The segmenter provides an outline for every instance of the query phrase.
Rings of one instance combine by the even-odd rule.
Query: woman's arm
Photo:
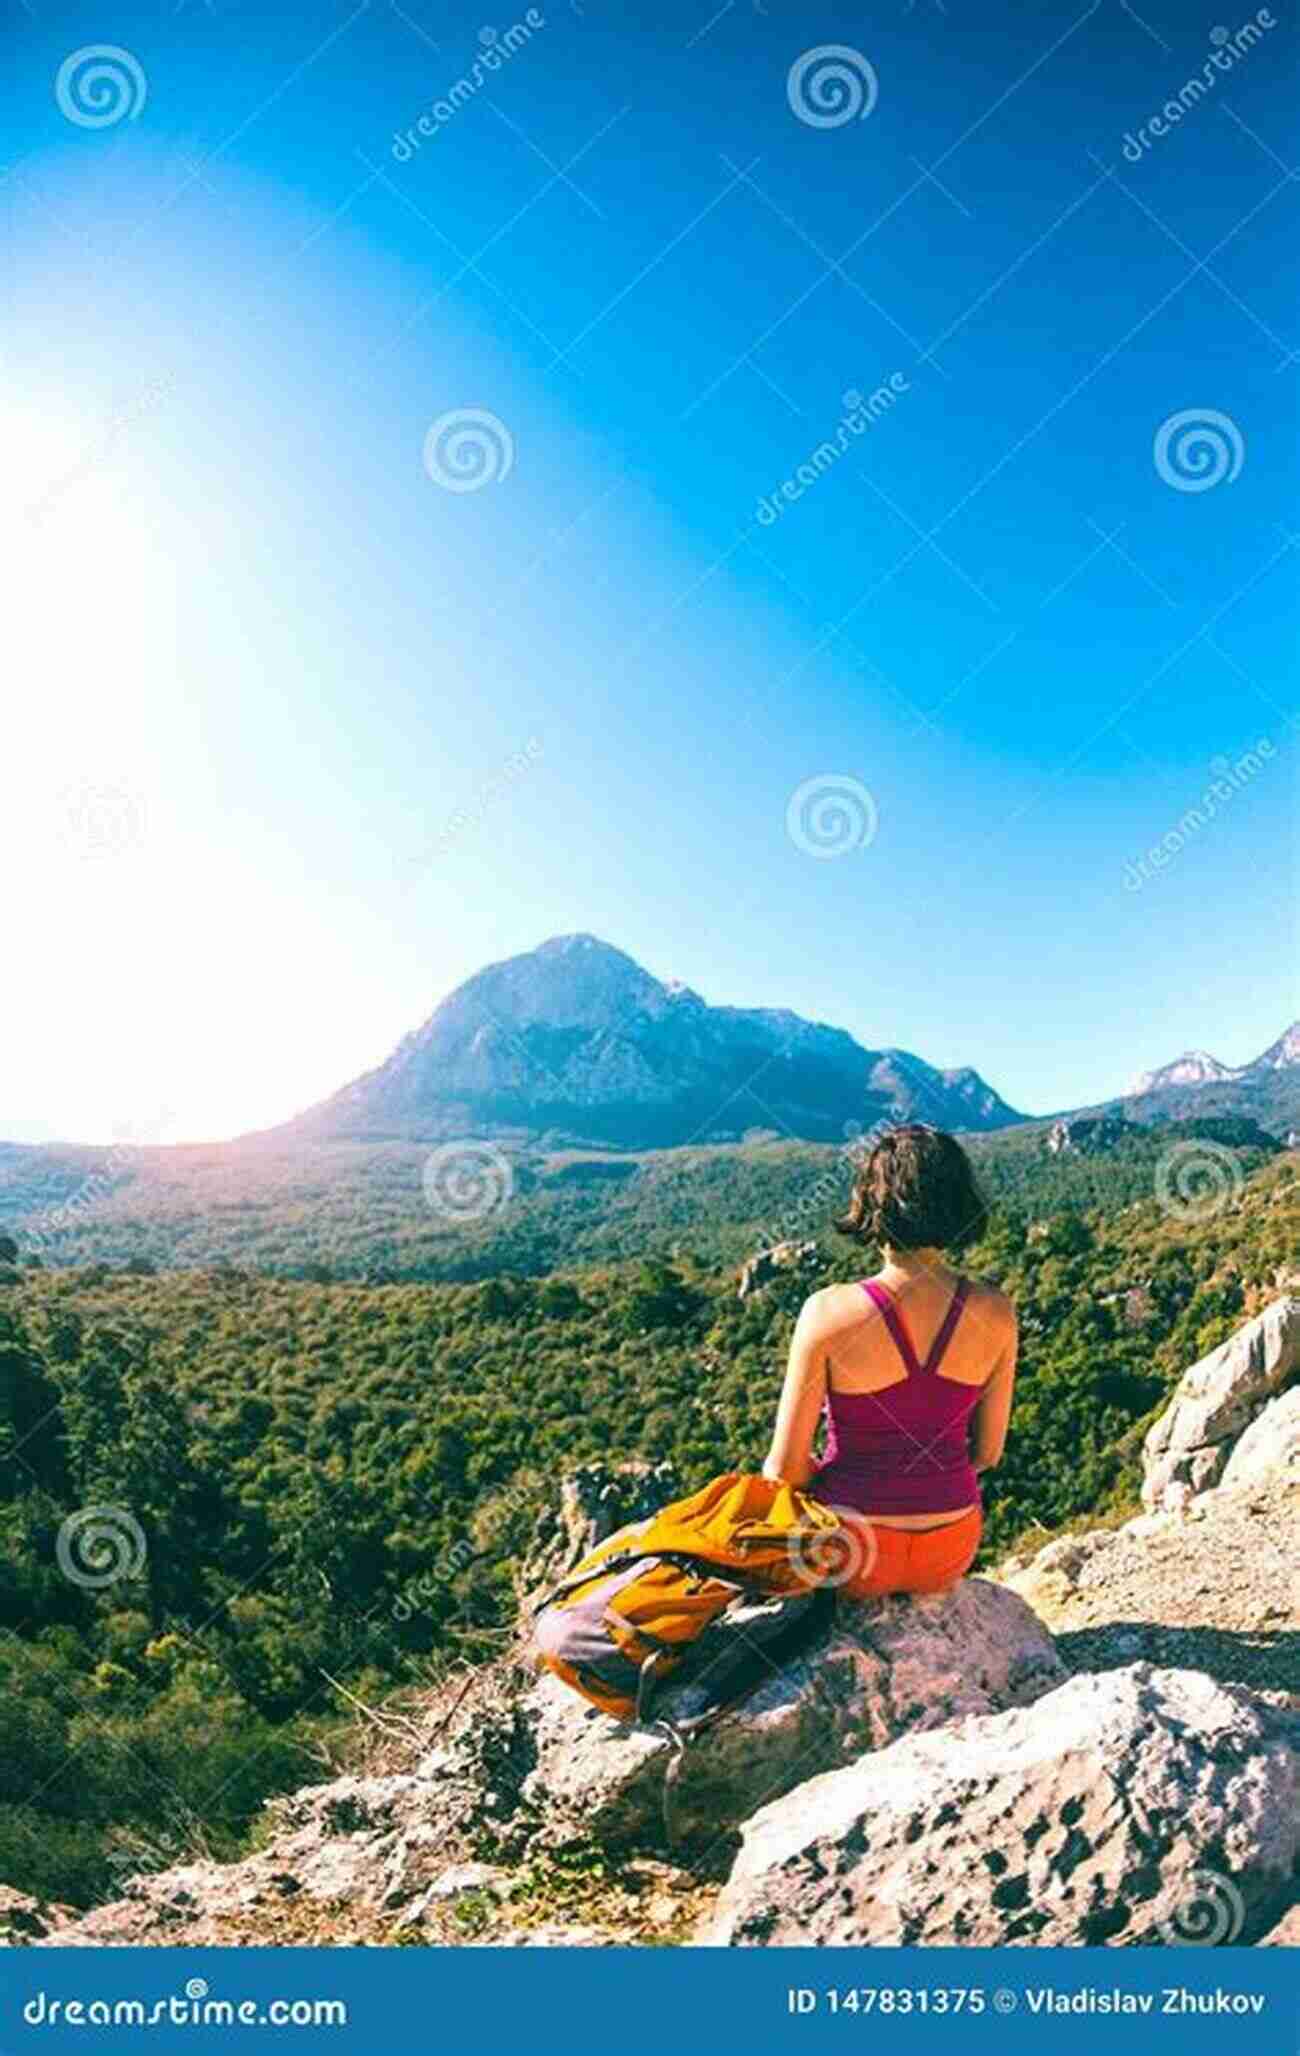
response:
[[[996,1467],[1003,1454],[1012,1406],[1017,1362],[1018,1334],[1014,1311],[1010,1309],[1010,1333],[974,1412],[971,1452],[974,1469],[979,1472]]]
[[[812,1443],[826,1393],[826,1355],[815,1295],[804,1303],[792,1339],[771,1447],[763,1468],[763,1477],[800,1487],[806,1485],[813,1475]]]

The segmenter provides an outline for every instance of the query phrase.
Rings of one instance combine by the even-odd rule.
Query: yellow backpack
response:
[[[811,1604],[823,1585],[838,1582],[849,1540],[837,1515],[789,1485],[746,1474],[725,1474],[653,1516],[625,1527],[591,1550],[544,1601],[534,1621],[533,1644],[536,1660],[603,1711],[621,1719],[647,1720],[656,1688],[680,1670],[694,1643],[728,1616],[747,1609],[743,1644],[761,1672],[772,1667],[761,1655],[823,1612]],[[704,1717],[710,1717],[747,1688],[748,1666],[718,1663]]]

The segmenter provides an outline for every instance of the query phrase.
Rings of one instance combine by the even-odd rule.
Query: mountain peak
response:
[[[1232,1079],[1239,1074],[1207,1051],[1194,1049],[1184,1052],[1170,1063],[1138,1075],[1126,1090],[1122,1097],[1136,1097],[1172,1087],[1194,1086]]]
[[[999,1128],[1021,1118],[971,1072],[946,1076],[901,1050],[884,1063],[844,1031],[808,1021],[788,1010],[713,1006],[680,981],[661,982],[623,951],[588,932],[551,936],[535,949],[487,966],[453,991],[383,1064],[302,1117],[297,1127],[338,1136],[520,1134],[575,1143],[632,1148],[734,1140],[759,1127],[806,1140],[839,1141],[847,1125],[923,1117],[946,1127]]]
[[[1300,1020],[1295,1020],[1277,1040],[1256,1059],[1250,1068],[1281,1069],[1300,1064]]]

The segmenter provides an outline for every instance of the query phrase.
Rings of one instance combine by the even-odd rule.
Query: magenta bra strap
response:
[[[959,1277],[947,1311],[924,1365],[919,1362],[895,1301],[888,1289],[874,1280],[863,1281],[863,1290],[880,1312],[909,1374],[932,1375],[938,1370],[960,1316],[968,1291],[968,1281]]]

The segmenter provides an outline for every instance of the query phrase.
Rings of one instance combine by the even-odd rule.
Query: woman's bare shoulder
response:
[[[1008,1335],[1014,1334],[1017,1326],[1017,1317],[1014,1302],[997,1286],[977,1278],[968,1278],[968,1304],[984,1319]]]
[[[800,1316],[800,1326],[807,1332],[826,1338],[862,1321],[864,1309],[864,1298],[860,1283],[848,1282],[828,1285],[810,1295],[804,1302]]]

